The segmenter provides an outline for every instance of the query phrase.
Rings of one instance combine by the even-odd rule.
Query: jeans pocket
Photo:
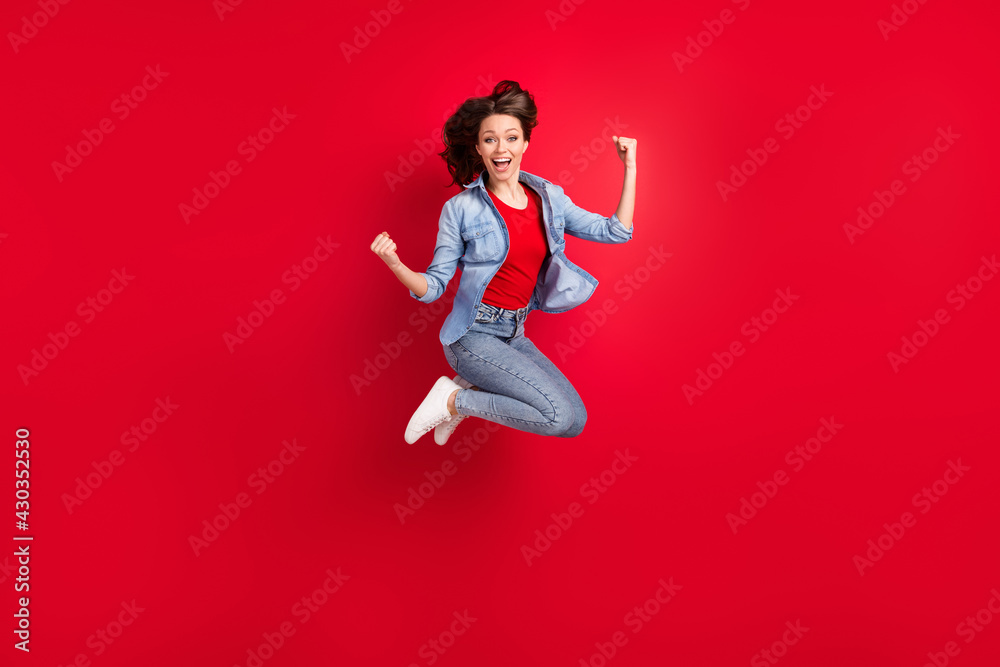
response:
[[[443,347],[447,362],[451,368],[457,372],[457,364],[458,358],[456,354],[448,344]]]
[[[477,311],[474,321],[478,323],[491,323],[495,321],[498,314],[480,306]]]

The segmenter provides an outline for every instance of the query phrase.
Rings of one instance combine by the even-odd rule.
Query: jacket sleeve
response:
[[[605,243],[623,243],[631,240],[633,227],[626,228],[614,212],[610,218],[587,211],[574,204],[566,194],[561,186],[550,183],[547,188],[551,193],[551,198],[554,214],[563,216],[565,225],[564,230],[566,234],[587,240]]]
[[[426,272],[420,273],[427,282],[427,292],[420,298],[411,290],[409,295],[423,303],[430,303],[442,296],[448,284],[454,275],[459,261],[465,252],[465,245],[460,232],[460,221],[456,215],[455,209],[452,200],[447,200],[443,207],[439,222],[439,228],[433,257],[431,263]]]

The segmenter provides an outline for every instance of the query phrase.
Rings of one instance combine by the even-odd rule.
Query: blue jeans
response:
[[[524,336],[524,324],[529,309],[506,309],[480,303],[473,327],[456,342],[443,347],[449,365],[461,376],[480,390],[458,390],[455,403],[458,414],[477,417],[519,430],[542,435],[574,437],[582,432],[587,416],[586,410],[580,396],[563,373]]]

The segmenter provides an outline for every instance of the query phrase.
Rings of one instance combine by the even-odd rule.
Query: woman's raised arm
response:
[[[619,156],[625,164],[625,170],[623,186],[619,204],[615,214],[626,228],[631,228],[634,209],[636,182],[636,153],[637,139],[614,136],[612,138],[614,142]]]
[[[426,294],[428,287],[426,279],[422,275],[411,270],[403,264],[396,253],[397,245],[389,236],[388,232],[382,232],[375,239],[371,245],[371,250],[382,259],[399,280],[405,286],[419,298]]]

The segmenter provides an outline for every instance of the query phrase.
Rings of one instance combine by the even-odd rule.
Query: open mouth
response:
[[[498,172],[503,172],[509,169],[511,162],[511,158],[501,158],[499,159],[494,159],[492,160],[495,167]]]

